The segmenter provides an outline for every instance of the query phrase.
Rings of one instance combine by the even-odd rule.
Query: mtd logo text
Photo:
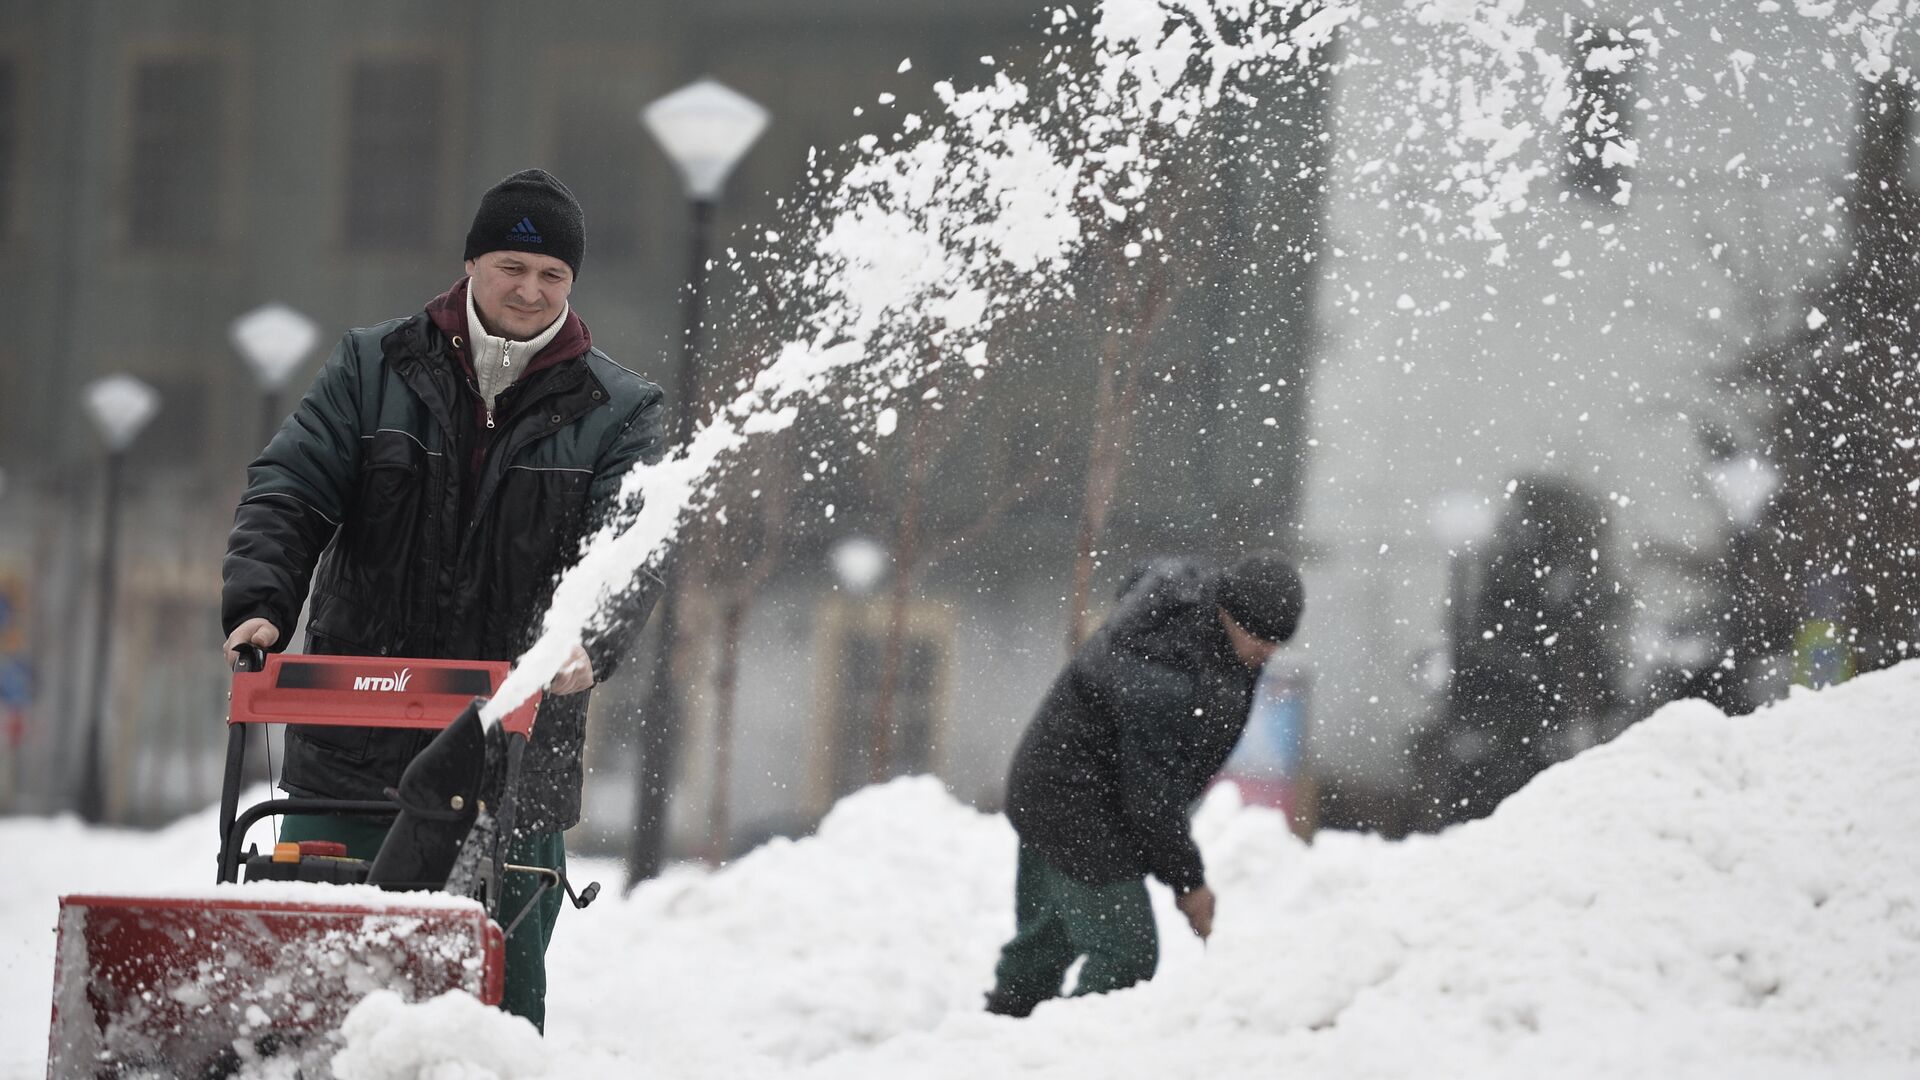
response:
[[[407,690],[411,677],[410,668],[404,668],[390,676],[356,676],[353,689],[357,691],[368,690],[403,692]]]

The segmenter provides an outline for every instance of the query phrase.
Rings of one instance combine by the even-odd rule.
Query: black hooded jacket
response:
[[[1105,624],[1083,644],[1054,683],[1016,751],[1008,779],[1007,813],[1022,841],[1070,876],[1097,885],[1153,874],[1180,894],[1205,884],[1202,860],[1189,832],[1186,810],[1223,766],[1246,726],[1257,673],[1239,661],[1218,615],[1217,581],[1188,562],[1160,563],[1132,585]]]
[[[561,571],[578,558],[582,537],[616,511],[620,482],[636,461],[657,462],[663,452],[664,410],[660,388],[597,351],[576,316],[554,342],[573,355],[542,356],[495,402],[496,429],[486,430],[452,319],[433,316],[464,309],[464,288],[458,286],[419,314],[346,334],[301,403],[250,468],[223,565],[223,622],[228,632],[251,617],[265,617],[282,631],[284,645],[311,587],[307,652],[428,658],[512,659],[533,642]],[[283,786],[295,794],[378,800],[432,734],[298,725],[289,728]],[[529,832],[567,829],[579,819],[587,693],[543,699],[524,766],[518,821]],[[607,629],[585,642],[598,679],[611,673],[650,609],[659,582],[648,575],[636,583]]]

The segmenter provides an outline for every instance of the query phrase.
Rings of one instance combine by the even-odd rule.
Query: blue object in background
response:
[[[23,708],[32,702],[33,690],[32,672],[27,659],[20,657],[0,658],[0,707]]]
[[[1245,733],[1221,772],[1228,777],[1262,781],[1290,780],[1299,774],[1305,754],[1308,692],[1308,679],[1304,673],[1270,664],[1262,673],[1256,687]]]

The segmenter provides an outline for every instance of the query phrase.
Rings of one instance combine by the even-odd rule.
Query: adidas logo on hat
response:
[[[510,175],[484,193],[467,235],[463,259],[472,259],[491,251],[517,249],[541,254],[564,261],[577,274],[585,250],[584,215],[578,203],[561,182],[540,169],[528,169]]]

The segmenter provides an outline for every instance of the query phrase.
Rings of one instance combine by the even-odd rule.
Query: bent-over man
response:
[[[1257,674],[1277,647],[1292,636],[1304,607],[1302,583],[1291,565],[1271,553],[1246,555],[1222,572],[1208,574],[1191,562],[1171,560],[1154,565],[1128,587],[1110,618],[1081,646],[1053,685],[1015,752],[1008,779],[1007,812],[1019,838],[1015,899],[1017,934],[1003,947],[987,1009],[1010,1016],[1026,1016],[1041,1001],[1058,995],[1068,967],[1085,956],[1075,994],[1104,993],[1151,978],[1157,966],[1159,944],[1144,879],[1151,873],[1174,891],[1179,909],[1203,940],[1211,931],[1216,901],[1188,826],[1187,812],[1228,758],[1246,726]]]

